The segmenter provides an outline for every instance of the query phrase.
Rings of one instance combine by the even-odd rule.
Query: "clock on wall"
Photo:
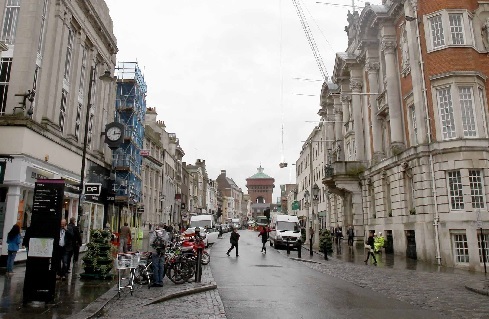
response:
[[[105,130],[105,142],[111,149],[115,149],[119,147],[123,141],[124,137],[124,125],[120,123],[116,122],[112,122],[112,123],[107,124]]]

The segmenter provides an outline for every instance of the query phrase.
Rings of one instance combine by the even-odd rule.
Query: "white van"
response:
[[[300,243],[299,240],[301,237],[301,229],[299,223],[298,217],[289,215],[275,215],[272,219],[271,225],[270,240],[270,246],[275,246],[275,248],[282,246],[286,246],[287,242],[289,242],[290,247],[299,247]]]
[[[217,240],[218,233],[215,229],[214,219],[212,215],[197,215],[195,216],[191,216],[190,220],[190,224],[189,228],[184,232],[188,234],[194,233],[196,227],[200,227],[201,234],[207,226],[208,231],[206,233],[206,238],[204,241],[206,245],[215,243]]]

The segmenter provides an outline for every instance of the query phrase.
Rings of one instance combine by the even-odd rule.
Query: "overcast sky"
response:
[[[148,87],[147,106],[156,108],[159,119],[164,121],[168,132],[176,134],[185,153],[184,161],[193,164],[198,159],[205,159],[209,178],[216,179],[222,169],[247,193],[246,178],[254,175],[261,164],[267,174],[275,178],[274,203],[280,194],[278,185],[295,182],[295,166],[290,165],[298,159],[302,145],[315,125],[306,121],[318,121],[319,97],[322,82],[301,80],[295,78],[321,80],[321,76],[291,0],[138,0],[106,0],[112,18],[119,51],[117,61],[138,61],[143,71]],[[333,72],[335,53],[346,50],[347,40],[344,29],[351,0],[323,0],[340,5],[317,4],[315,0],[302,0],[303,9],[329,75]],[[278,168],[283,156],[290,167],[283,169]],[[380,4],[383,0],[370,0],[370,4]],[[363,6],[365,1],[356,0],[357,5]],[[284,131],[282,148],[282,124]]]

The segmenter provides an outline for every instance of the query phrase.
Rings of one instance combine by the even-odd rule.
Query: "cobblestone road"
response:
[[[436,310],[448,318],[472,318],[476,319],[489,318],[489,297],[468,291],[464,285],[469,282],[482,280],[483,276],[464,274],[456,274],[410,270],[402,270],[386,268],[380,268],[370,265],[350,263],[331,258],[330,260],[317,263],[302,262],[307,266],[321,272],[355,284],[361,287],[369,288],[377,293],[410,303],[425,309]],[[280,252],[285,255],[284,251]]]
[[[206,291],[150,305],[145,305],[154,300],[156,300],[164,294],[180,292],[180,291],[198,286],[198,284],[190,283],[179,285],[174,284],[165,276],[163,288],[154,288],[148,289],[147,286],[138,286],[131,296],[128,290],[122,292],[120,298],[116,296],[104,309],[101,318],[122,319],[127,318],[133,319],[142,318],[146,319],[161,318],[190,318],[209,319],[226,318],[223,304],[220,297],[217,289]],[[209,266],[203,266],[202,283],[215,283]]]

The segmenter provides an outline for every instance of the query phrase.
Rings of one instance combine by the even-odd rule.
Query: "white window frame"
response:
[[[486,101],[486,94],[485,89],[475,77],[470,77],[466,78],[460,77],[453,77],[441,80],[432,87],[432,94],[433,104],[437,110],[435,111],[439,115],[435,120],[436,122],[437,140],[441,141],[457,139],[467,139],[488,138],[488,133],[486,114],[487,110],[485,109]],[[453,116],[453,121],[455,125],[455,129],[454,134],[447,135],[448,132],[444,132],[442,110],[440,107],[439,92],[444,89],[449,89],[451,99]],[[464,106],[461,100],[460,91],[461,88],[470,88],[471,92],[471,104],[475,129],[475,134],[468,134],[464,128],[464,119],[462,118]]]
[[[3,18],[1,39],[7,44],[12,45],[15,43],[16,34],[17,28],[20,9],[21,0],[7,0],[5,6],[4,14]]]
[[[42,12],[41,17],[41,21],[40,32],[38,40],[38,44],[37,53],[39,57],[42,57],[42,52],[44,47],[44,43],[45,31],[47,14],[48,2],[50,0],[44,0]]]
[[[453,139],[457,137],[456,131],[455,116],[453,97],[451,86],[445,86],[436,89],[435,91],[438,111],[439,113],[440,127],[442,135],[443,140]],[[445,95],[441,95],[441,92],[447,92],[446,101],[444,101],[445,106],[441,107],[441,98],[445,98]]]
[[[457,87],[458,91],[458,100],[460,104],[460,111],[462,123],[463,134],[465,138],[473,138],[478,137],[477,121],[475,119],[475,107],[474,90],[473,86],[466,86],[460,85]],[[468,94],[470,94],[470,99],[463,98]],[[468,90],[468,93],[461,91],[463,90]]]
[[[488,243],[489,237],[489,231],[486,229],[482,229],[482,235],[484,238],[484,246],[486,254],[486,262],[489,261],[489,241]],[[480,263],[483,263],[482,249],[481,240],[481,236],[479,228],[477,231],[477,235],[478,249],[479,259]]]
[[[451,235],[452,244],[453,250],[454,262],[458,264],[468,264],[470,260],[467,236],[465,232],[452,232]]]
[[[468,172],[469,184],[471,200],[471,205],[473,209],[481,209],[485,208],[485,196],[484,177],[483,170],[479,169],[469,169]],[[474,197],[481,199],[474,202]],[[477,173],[480,175],[476,176],[470,173]],[[479,187],[474,187],[479,184]]]
[[[424,16],[423,18],[425,29],[425,34],[427,49],[428,53],[439,50],[445,49],[451,47],[473,47],[475,50],[475,44],[472,19],[473,19],[472,13],[467,10],[461,10],[450,9],[446,10],[442,10],[434,12]],[[450,20],[450,14],[460,14],[462,17],[462,25],[460,26],[462,29],[464,43],[460,44],[454,43],[452,35],[452,28]],[[443,41],[442,39],[439,45],[435,46],[434,42],[432,24],[433,19],[439,17],[441,20]]]
[[[74,40],[75,33],[72,27],[71,26],[68,30],[68,36],[67,41],[66,52],[64,70],[64,79],[68,84],[70,81],[71,72],[74,47]]]
[[[10,57],[2,57],[0,60],[0,96],[1,94],[0,103],[0,116],[6,114],[7,95],[8,93],[12,62],[13,59]]]
[[[461,170],[450,170],[452,171],[447,171],[446,175],[447,185],[447,194],[449,202],[449,207],[450,211],[460,211],[465,209],[465,203],[463,190],[462,175]]]

